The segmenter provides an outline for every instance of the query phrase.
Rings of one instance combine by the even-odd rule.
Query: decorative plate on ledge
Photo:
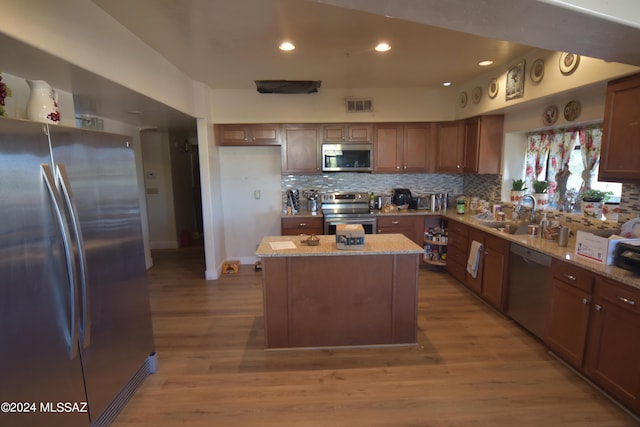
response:
[[[489,83],[488,88],[488,96],[492,99],[493,99],[497,96],[499,87],[498,83],[496,79],[492,79]]]
[[[534,61],[531,67],[530,73],[530,77],[533,82],[535,83],[539,83],[543,79],[544,73],[544,60],[540,58]]]
[[[472,100],[474,104],[478,104],[480,102],[482,95],[482,88],[478,86],[477,86],[473,88],[472,93]]]
[[[464,92],[464,91],[460,93],[458,101],[460,109],[466,107],[468,99],[468,97],[467,92]]]
[[[542,116],[542,120],[545,126],[549,126],[554,125],[558,118],[558,110],[557,106],[553,105],[549,105],[544,111]]]
[[[580,55],[569,53],[562,53],[560,57],[559,64],[559,68],[563,75],[569,75],[573,73],[577,68],[579,64],[580,60]]]
[[[564,116],[567,121],[572,121],[576,120],[579,116],[581,112],[581,106],[579,102],[574,100],[567,103],[564,109]]]

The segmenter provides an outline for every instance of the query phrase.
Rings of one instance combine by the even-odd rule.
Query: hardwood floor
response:
[[[444,272],[420,271],[419,346],[410,348],[359,349],[320,351],[263,351],[263,331],[261,274],[254,272],[253,266],[241,266],[240,272],[209,283],[203,279],[203,255],[199,249],[189,249],[154,251],[154,267],[148,272],[159,370],[147,379],[114,423],[113,427],[162,426],[262,426],[369,426],[635,426],[639,423],[551,356],[538,341],[467,292],[465,288]]]

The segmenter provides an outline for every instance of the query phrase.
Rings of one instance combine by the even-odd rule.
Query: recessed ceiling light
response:
[[[483,60],[478,63],[479,66],[488,66],[493,64],[493,61],[491,60]]]
[[[279,45],[279,49],[283,50],[284,51],[290,51],[295,49],[295,44],[294,46],[291,42],[285,41]]]
[[[443,82],[442,84],[443,86],[448,87],[452,85],[452,83],[450,82]]]
[[[390,51],[391,47],[388,43],[384,42],[380,43],[375,47],[375,51],[382,52]]]

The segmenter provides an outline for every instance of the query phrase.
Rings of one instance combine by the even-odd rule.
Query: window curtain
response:
[[[525,176],[526,187],[532,192],[533,190],[533,181],[539,180],[545,166],[549,152],[550,142],[554,135],[554,132],[543,132],[545,133],[530,134],[528,137],[527,146],[525,156],[526,163]]]
[[[570,129],[572,130],[560,131],[550,136],[549,158],[547,175],[549,178],[549,196],[550,204],[556,206],[558,203],[559,196],[563,198],[566,191],[566,179],[564,182],[564,187],[558,192],[559,173],[563,171],[565,167],[568,166],[577,135],[578,135],[578,129]]]
[[[601,126],[594,128],[584,128],[579,130],[579,138],[583,165],[584,169],[582,173],[582,183],[580,189],[580,193],[587,190],[591,189],[592,182],[596,175],[600,157],[602,130]]]

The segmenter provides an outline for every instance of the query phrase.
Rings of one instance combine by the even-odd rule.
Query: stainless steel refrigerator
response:
[[[129,137],[0,117],[0,405],[0,426],[108,426],[147,375],[155,371],[155,356],[146,275],[134,156]]]

